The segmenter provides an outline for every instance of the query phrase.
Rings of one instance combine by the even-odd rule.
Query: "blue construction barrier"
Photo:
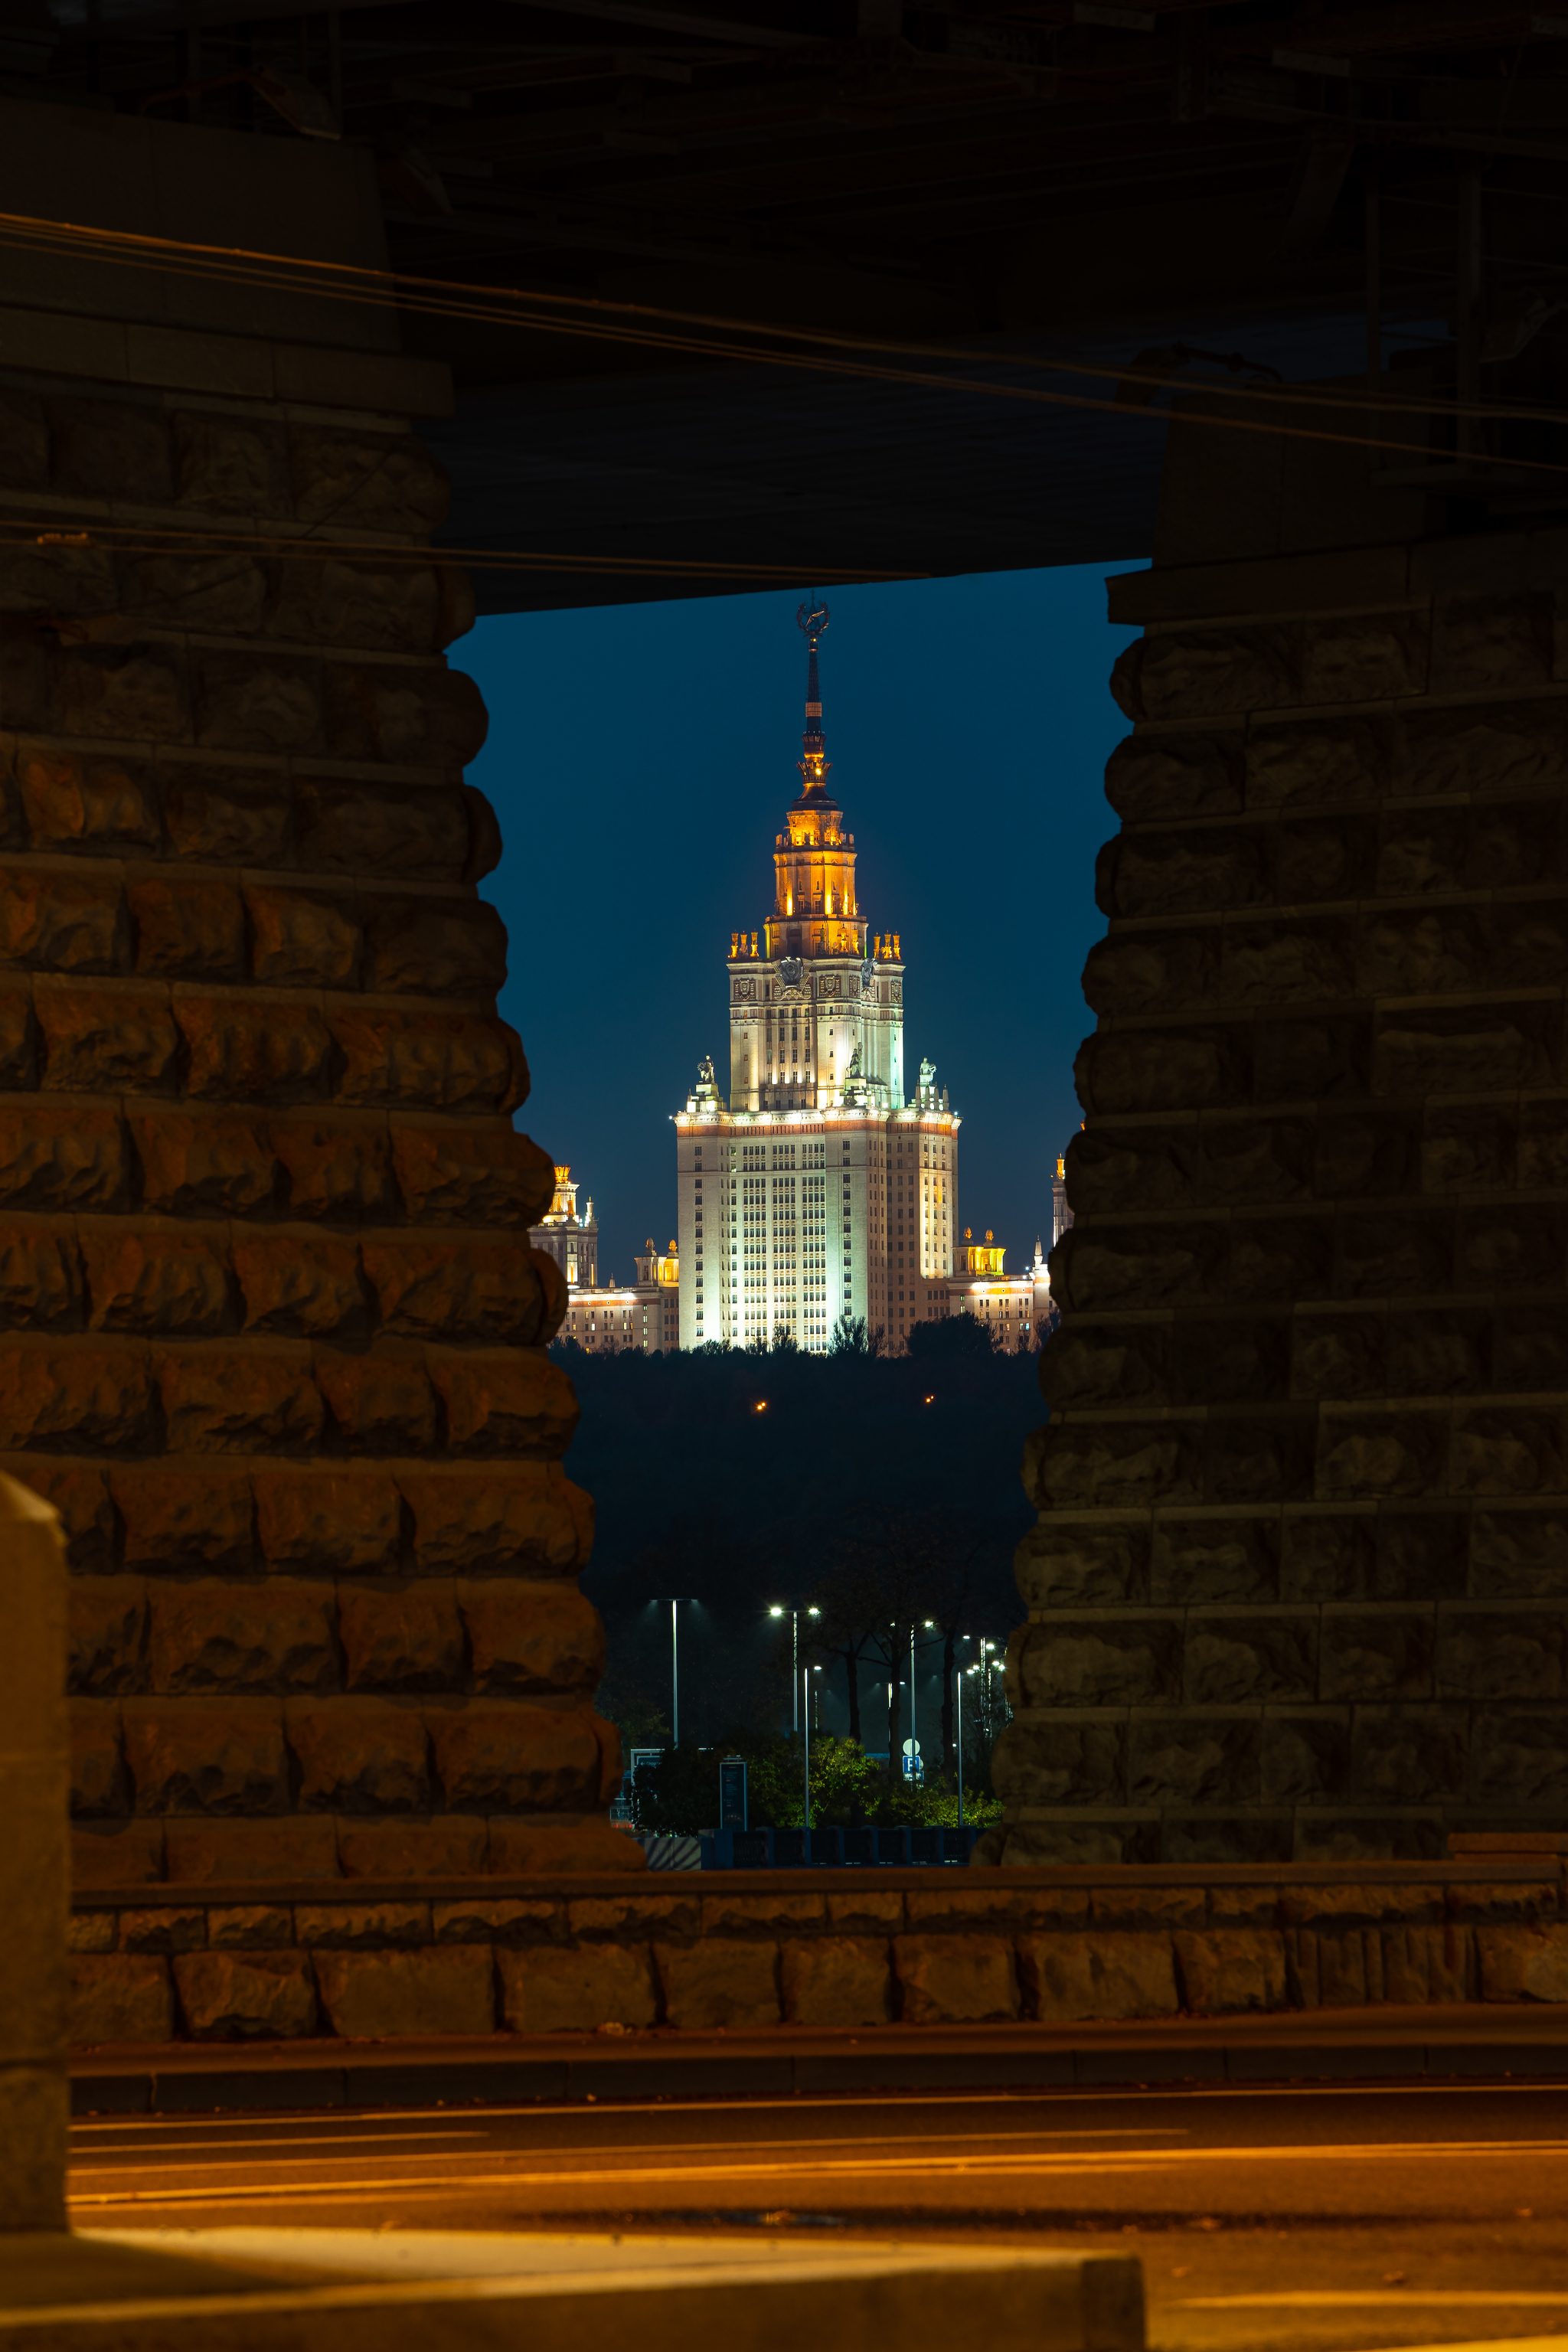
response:
[[[701,1835],[701,1866],[705,1869],[736,1869],[865,1866],[868,1867],[966,1866],[979,1832],[972,1827],[939,1826],[910,1828],[721,1829]]]

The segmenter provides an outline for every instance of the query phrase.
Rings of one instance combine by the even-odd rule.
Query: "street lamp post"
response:
[[[962,1831],[964,1825],[963,1811],[963,1763],[962,1705],[963,1668],[957,1668],[954,1673],[956,1723],[958,1828]]]
[[[805,1677],[807,1684],[807,1704],[805,1711],[805,1728],[803,1752],[804,1788],[803,1796],[803,1815],[805,1830],[809,1833],[811,1826],[810,1766],[809,1675],[808,1669]],[[797,1706],[800,1694],[797,1687],[795,1694]]]
[[[679,1747],[679,1665],[678,1644],[678,1601],[672,1600],[670,1604],[671,1612],[672,1727],[672,1745]]]
[[[792,1621],[792,1734],[798,1735],[800,1728],[800,1698],[801,1675],[798,1648],[798,1617],[801,1612],[797,1605],[787,1609],[782,1604],[770,1605],[769,1616],[780,1620],[787,1613]],[[818,1607],[809,1607],[805,1612],[811,1618],[820,1617],[821,1612]]]

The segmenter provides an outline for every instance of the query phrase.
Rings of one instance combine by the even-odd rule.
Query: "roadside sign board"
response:
[[[720,1828],[745,1831],[749,1827],[748,1815],[747,1766],[744,1758],[730,1757],[720,1760]]]

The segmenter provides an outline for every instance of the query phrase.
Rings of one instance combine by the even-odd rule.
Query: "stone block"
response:
[[[1015,1575],[1026,1609],[1090,1608],[1100,1604],[1137,1604],[1150,1598],[1150,1537],[1147,1526],[1094,1527],[1053,1526],[1043,1522],[1022,1538],[1014,1556]]]
[[[136,1809],[139,1813],[205,1813],[247,1817],[289,1811],[289,1796],[280,1708],[276,1701],[226,1697],[219,1704],[186,1699],[130,1699],[123,1709],[125,1753]]]
[[[232,1249],[232,1265],[243,1304],[243,1329],[249,1334],[305,1339],[368,1336],[373,1316],[360,1275],[358,1251],[353,1244],[313,1237],[307,1248],[297,1238],[237,1236]]]
[[[599,1801],[600,1752],[591,1714],[582,1709],[565,1713],[517,1702],[469,1702],[459,1712],[426,1707],[425,1718],[434,1754],[437,1776],[447,1806],[456,1811],[506,1813],[594,1807]]]
[[[1555,1707],[1536,1711],[1510,1706],[1501,1710],[1477,1709],[1470,1732],[1470,1795],[1480,1803],[1561,1807],[1568,1796],[1568,1724]]]
[[[55,488],[83,497],[146,504],[168,504],[173,498],[173,481],[168,426],[162,411],[153,404],[62,396],[47,403],[53,449]]]
[[[1062,1615],[1031,1633],[1020,1654],[1022,1700],[1026,1706],[1102,1706],[1171,1703],[1181,1697],[1182,1620],[1176,1614],[1150,1614],[1094,1620]]]
[[[1260,1791],[1265,1805],[1287,1805],[1340,1798],[1347,1793],[1351,1776],[1351,1720],[1349,1708],[1270,1711],[1261,1723]]]
[[[393,1480],[374,1474],[316,1470],[297,1472],[259,1472],[253,1477],[258,1536],[262,1554],[270,1570],[324,1576],[395,1567],[401,1547],[401,1503]]]
[[[268,593],[267,575],[260,565],[226,553],[209,558],[153,555],[126,565],[124,601],[126,611],[151,626],[257,634],[263,623]]]
[[[186,1054],[185,1087],[192,1098],[284,1106],[322,1100],[330,1091],[332,1037],[330,1024],[312,1005],[283,998],[263,1002],[180,995],[174,1007]]]
[[[177,742],[189,738],[188,700],[181,659],[166,641],[149,641],[72,646],[53,666],[53,699],[62,731],[68,736]]]
[[[658,1942],[653,1948],[667,2021],[679,2030],[705,2030],[764,2027],[780,2022],[779,1948],[773,1942],[711,1937],[689,1947]]]
[[[512,1898],[489,1898],[478,1895],[432,1905],[432,1932],[435,1942],[481,1942],[509,1948],[560,1941],[560,1907],[551,1902]]]
[[[129,1811],[129,1790],[124,1766],[119,1706],[100,1700],[74,1699],[69,1707],[69,1802],[72,1820],[115,1819]]]
[[[296,561],[287,566],[268,624],[269,634],[300,640],[307,644],[422,654],[436,649],[440,621],[441,594],[436,568],[331,562],[310,566]]]
[[[320,1950],[313,1958],[322,2006],[333,2032],[348,2039],[489,2035],[496,2028],[493,1958],[489,1947],[455,1945],[418,1950],[378,1951]]]
[[[900,1936],[893,1942],[903,2021],[914,2024],[963,2022],[1016,2018],[1020,2012],[1019,1986],[1012,1945],[1001,1937],[933,1934]]]
[[[163,1824],[156,1821],[116,1821],[98,1826],[89,1825],[74,1828],[71,1842],[71,1884],[77,1900],[92,1892],[156,1884],[163,1875],[165,1851]]]
[[[487,1695],[552,1691],[593,1693],[602,1675],[605,1660],[605,1628],[595,1606],[571,1584],[521,1580],[489,1580],[461,1583],[457,1597],[468,1643],[475,1690]]]
[[[1226,1517],[1208,1519],[1162,1519],[1153,1529],[1151,1571],[1151,1597],[1156,1605],[1269,1601],[1278,1598],[1279,1587],[1279,1530],[1277,1522]],[[1247,1393],[1245,1382],[1235,1392]]]
[[[211,1884],[247,1886],[315,1879],[334,1880],[338,1874],[337,1843],[332,1821],[297,1815],[271,1820],[201,1821],[174,1817],[164,1826],[165,1873],[171,1885],[197,1885]]]
[[[394,1818],[358,1819],[342,1814],[337,1817],[337,1847],[344,1879],[375,1880],[446,1879],[477,1876],[486,1869],[489,1848],[486,1822],[479,1816],[439,1815],[426,1821],[405,1821]]]
[[[1537,1006],[1489,1004],[1470,1010],[1386,1011],[1378,1015],[1371,1082],[1378,1094],[1414,1096],[1440,1091],[1464,1092],[1550,1083],[1552,1066],[1552,1037]]]
[[[130,884],[126,895],[136,941],[135,963],[138,972],[177,979],[237,982],[244,971],[244,921],[239,892],[212,882],[159,877]]]
[[[101,1472],[51,1464],[46,1457],[34,1456],[19,1460],[11,1472],[57,1509],[69,1568],[76,1573],[93,1573],[114,1569],[117,1559],[115,1518]]]
[[[107,1577],[72,1576],[68,1593],[70,1651],[68,1675],[68,1689],[81,1696],[106,1697],[137,1687],[142,1670],[147,1612],[145,1588],[140,1579],[119,1575]]]
[[[1169,1933],[1121,1934],[1097,1932],[1091,1935],[1052,1933],[1019,1937],[1016,1948],[1019,1974],[1028,2011],[1045,2023],[1173,2015],[1179,2007]]]
[[[1376,1560],[1372,1594],[1379,1599],[1424,1601],[1464,1593],[1468,1526],[1466,1515],[1432,1509],[1406,1512],[1388,1508],[1378,1515]]]
[[[193,1573],[246,1575],[256,1566],[251,1489],[247,1478],[216,1472],[202,1474],[150,1465],[112,1469],[109,1487],[124,1526],[123,1556],[126,1566],[163,1574]]]
[[[1532,1412],[1515,1407],[1498,1411],[1462,1409],[1456,1413],[1450,1437],[1447,1486],[1457,1496],[1526,1496],[1562,1487],[1565,1481],[1562,1426],[1551,1411]]]
[[[163,813],[172,846],[180,856],[222,865],[264,866],[283,861],[289,850],[292,821],[288,788],[277,773],[182,762],[166,769],[163,780]]]
[[[81,1093],[173,1092],[176,1082],[177,1040],[175,1027],[163,995],[144,993],[129,985],[116,992],[60,987],[36,991],[35,1005],[42,1043],[43,1071],[39,1083],[47,1089]]]
[[[497,1244],[387,1242],[365,1243],[363,1254],[366,1276],[378,1300],[383,1328],[389,1333],[416,1339],[492,1340],[529,1347],[540,1339],[544,1306],[542,1287],[531,1250]]]
[[[42,403],[34,394],[12,391],[0,397],[0,485],[8,489],[39,488],[47,484],[48,473],[49,436]]]
[[[1370,1507],[1360,1511],[1287,1513],[1282,1528],[1281,1598],[1293,1601],[1374,1598],[1377,1520]]]
[[[1558,1612],[1513,1609],[1490,1611],[1447,1606],[1438,1614],[1436,1679],[1439,1696],[1475,1699],[1558,1699],[1563,1689],[1564,1621]]]
[[[366,919],[364,986],[379,993],[399,992],[474,998],[485,1003],[492,1002],[505,984],[507,936],[502,919],[489,905],[468,898],[447,902],[426,896],[405,900],[378,898]]]
[[[1202,1500],[1202,1466],[1196,1432],[1163,1420],[1153,1423],[1062,1423],[1045,1432],[1035,1476],[1035,1498],[1044,1510],[1068,1512],[1193,1504]]]
[[[826,1937],[807,1942],[787,1940],[781,1948],[781,1972],[785,2021],[814,2028],[844,2028],[886,2024],[892,2012],[893,1982],[887,1939]]]
[[[81,1253],[87,1285],[89,1328],[124,1333],[169,1333],[195,1338],[217,1337],[232,1324],[227,1270],[223,1258],[206,1240],[160,1230],[108,1233],[88,1231],[81,1235]]]
[[[392,1179],[386,1135],[363,1124],[331,1126],[307,1121],[278,1121],[271,1128],[272,1145],[285,1175],[288,1209],[294,1217],[314,1221],[358,1223],[394,1219],[398,1215],[397,1196]]]
[[[178,1583],[155,1580],[150,1588],[151,1635],[149,1648],[153,1688],[174,1696],[322,1693],[337,1687],[338,1669],[329,1598],[308,1583],[276,1577],[262,1584],[232,1584],[208,1579]]]
[[[542,1819],[505,1820],[492,1815],[489,1823],[488,1866],[492,1874],[506,1877],[568,1878],[575,1874],[640,1874],[647,1870],[647,1858],[640,1844],[598,1812],[559,1822]]]
[[[1431,1612],[1408,1609],[1351,1610],[1335,1607],[1323,1612],[1320,1646],[1319,1695],[1325,1700],[1399,1700],[1429,1698],[1433,1694],[1434,1620]]]
[[[1253,1701],[1285,1701],[1315,1697],[1317,1627],[1311,1616],[1281,1612],[1242,1617],[1192,1615],[1187,1620],[1184,1663],[1184,1693],[1189,1704],[1224,1706]]]
[[[437,1439],[437,1400],[424,1363],[416,1355],[340,1355],[319,1346],[313,1352],[314,1374],[339,1435],[351,1449],[379,1454],[431,1452]]]
[[[74,1910],[68,1920],[68,1950],[71,1955],[111,1953],[118,1946],[119,1915],[117,1911],[89,1911]]]
[[[165,1907],[123,1910],[119,1916],[119,1948],[128,1952],[182,1952],[205,1948],[207,1937],[205,1911],[199,1906]]]
[[[327,671],[329,742],[333,758],[340,761],[381,761],[454,774],[478,754],[488,730],[488,716],[474,681],[455,671],[379,663],[363,667],[337,661]]]
[[[245,1118],[189,1117],[171,1111],[131,1118],[129,1126],[141,1171],[142,1202],[150,1212],[176,1216],[247,1216],[267,1211],[277,1187],[277,1161],[261,1128]]]
[[[0,1354],[0,1450],[67,1449],[76,1451],[139,1450],[155,1444],[150,1386],[141,1352],[126,1349],[14,1345]]]
[[[1239,735],[1222,734],[1211,736],[1180,736],[1159,741],[1135,736],[1123,740],[1111,754],[1104,772],[1107,801],[1122,821],[1151,820],[1184,815],[1216,816],[1239,810],[1242,802],[1243,740]]]
[[[1161,1715],[1135,1717],[1131,1726],[1126,1794],[1130,1802],[1139,1806],[1243,1804],[1259,1801],[1261,1724],[1256,1716],[1225,1716],[1184,1709],[1179,1716]],[[1120,1788],[1108,1792],[1114,1798],[1123,1793]]]
[[[194,2040],[295,2038],[312,2034],[317,2029],[317,2000],[309,1960],[303,1953],[222,1950],[184,1953],[174,1960],[174,1972],[186,2029]]]
[[[313,1447],[321,1438],[323,1418],[321,1397],[297,1355],[246,1350],[158,1352],[153,1362],[171,1449],[192,1454],[288,1453]]]
[[[425,1810],[429,1802],[428,1751],[424,1725],[416,1712],[363,1700],[322,1702],[289,1701],[284,1721],[289,1746],[298,1768],[297,1801],[301,1808],[346,1814],[407,1814]]]
[[[1447,1415],[1432,1412],[1373,1412],[1362,1415],[1338,1412],[1324,1414],[1320,1422],[1315,1492],[1323,1501],[1422,1497],[1444,1491],[1443,1459],[1447,1433]]]
[[[163,2044],[173,2040],[174,2026],[174,1997],[168,1960],[159,1956],[116,1955],[75,1957],[70,1963],[70,2039],[75,2047]]]
[[[12,1209],[91,1211],[119,1206],[124,1194],[126,1160],[122,1130],[117,1113],[106,1110],[55,1110],[30,1106],[25,1110],[0,1108],[0,1201]]]
[[[445,1407],[448,1442],[455,1452],[480,1454],[501,1453],[536,1458],[556,1458],[567,1449],[581,1414],[568,1374],[542,1351],[515,1349],[503,1354],[429,1352],[426,1360],[432,1381]]]
[[[1009,1805],[1058,1805],[1078,1802],[1115,1802],[1125,1798],[1127,1782],[1126,1732],[1121,1723],[1083,1716],[1026,1722],[1015,1719],[1004,1728],[992,1755],[993,1789]]]
[[[1206,1932],[1177,1932],[1173,1940],[1184,2007],[1194,2014],[1207,2015],[1255,2010],[1278,2010],[1287,2005],[1286,1947],[1281,1934],[1261,1930],[1214,1928]]]
[[[841,1935],[893,1932],[903,1925],[904,1899],[900,1894],[870,1891],[828,1895],[826,1901],[828,1925]]]
[[[360,984],[362,927],[353,907],[324,894],[274,886],[249,885],[244,894],[251,940],[251,977],[264,984],[284,988],[353,989]]]
[[[205,654],[198,662],[195,740],[205,749],[296,754],[320,751],[323,744],[321,667],[315,661],[259,658],[250,654]]]
[[[0,883],[0,966],[51,972],[114,973],[127,970],[130,960],[130,928],[119,883],[79,876],[17,869]]]
[[[1411,2004],[1462,2002],[1475,1998],[1473,1935],[1471,1929],[1449,1924],[1439,1926],[1406,1926],[1383,1929],[1381,1936],[1384,1997],[1390,2003]]]
[[[1560,1507],[1547,1506],[1537,1508],[1476,1508],[1469,1523],[1469,1589],[1477,1598],[1552,1597],[1562,1591],[1561,1561],[1568,1543],[1568,1513]]]
[[[437,529],[447,512],[450,486],[437,458],[411,436],[365,432],[350,435],[323,426],[295,425],[289,430],[289,446],[296,517],[302,523],[331,522],[333,526],[425,536]]]
[[[300,1904],[294,1909],[295,1934],[300,1946],[336,1949],[397,1949],[427,1945],[432,1941],[430,1906],[425,1902],[384,1900],[369,1902]]]
[[[1447,693],[1458,690],[1530,693],[1551,678],[1551,605],[1545,594],[1465,596],[1437,603],[1433,613],[1432,691]]]
[[[339,1587],[339,1630],[344,1655],[347,1689],[414,1693],[460,1688],[466,1669],[463,1632],[452,1587],[443,1583],[345,1583]]]
[[[825,1916],[824,1898],[819,1895],[750,1891],[703,1895],[701,1906],[701,1933],[706,1937],[738,1933],[795,1930],[821,1925]]]
[[[1358,1802],[1397,1804],[1461,1798],[1466,1794],[1470,1732],[1468,1710],[1453,1707],[1362,1707],[1356,1710],[1350,1779],[1345,1793]]]
[[[577,1897],[566,1906],[567,1928],[573,1941],[613,1938],[619,1940],[658,1933],[664,1938],[695,1937],[700,1931],[701,1914],[700,1900],[691,1895],[652,1895],[639,1890],[624,1895]]]
[[[295,787],[301,864],[319,870],[416,878],[423,882],[456,883],[463,878],[468,854],[468,824],[462,793],[448,787],[420,787],[305,777]]]
[[[1382,1315],[1314,1316],[1296,1319],[1291,1337],[1289,1389],[1293,1398],[1341,1401],[1384,1396],[1389,1385],[1385,1359],[1387,1327]]]
[[[607,2023],[644,2029],[658,2021],[658,1996],[648,1947],[598,1944],[573,1950],[545,1946],[498,1952],[503,2023],[510,2032],[525,2034],[570,2030],[591,2032]]]
[[[1544,1921],[1556,1918],[1560,1909],[1560,1879],[1550,1864],[1535,1881],[1479,1882],[1464,1880],[1451,1881],[1446,1891],[1446,1907],[1449,1919],[1468,1918],[1490,1924]]]
[[[397,1182],[412,1219],[452,1223],[489,1224],[517,1230],[537,1222],[548,1208],[553,1190],[553,1166],[549,1155],[524,1135],[510,1132],[459,1130],[397,1124],[392,1131],[392,1152]]]
[[[264,1905],[211,1906],[206,1912],[208,1948],[214,1949],[288,1949],[294,1942],[292,1914],[286,1906]]]
[[[1302,1806],[1296,1814],[1296,1860],[1306,1862],[1436,1861],[1446,1853],[1445,1817],[1440,1809],[1353,1809],[1315,1811]]]
[[[587,1564],[595,1523],[591,1498],[571,1484],[558,1463],[539,1462],[490,1470],[400,1475],[397,1485],[414,1517],[414,1561],[422,1573],[523,1573],[561,1576]]]
[[[1568,1926],[1555,1925],[1480,1927],[1474,1931],[1481,1999],[1488,2001],[1531,2000],[1548,2002],[1568,2001]]]
[[[372,1007],[333,1009],[329,1024],[342,1062],[335,1096],[343,1104],[505,1115],[519,1108],[530,1090],[527,1066],[517,1034],[500,1021],[472,1014],[396,1013]]]

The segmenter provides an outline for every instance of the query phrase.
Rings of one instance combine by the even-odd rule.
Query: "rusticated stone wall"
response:
[[[619,1769],[615,1735],[593,1712],[603,1632],[574,1580],[590,1544],[591,1507],[561,1468],[577,1412],[569,1381],[543,1352],[565,1307],[560,1273],[526,1241],[552,1189],[552,1159],[511,1127],[529,1084],[520,1041],[495,1015],[506,935],[475,887],[500,854],[495,818],[461,773],[485,734],[479,695],[441,650],[472,616],[465,581],[422,551],[447,499],[440,469],[395,417],[11,373],[0,390],[0,1464],[58,1507],[70,1541],[77,1891],[116,1885],[359,1878],[641,1865],[603,1810]],[[251,542],[209,554],[200,540],[218,527]],[[270,551],[307,534],[321,551]]]
[[[1076,1070],[1086,1122],[1066,1160],[1075,1224],[1051,1260],[1062,1324],[1041,1360],[1051,1422],[1029,1444],[1025,1478],[1042,1517],[1017,1557],[1029,1620],[1011,1646],[1012,1724],[996,1768],[1009,1812],[981,1860],[1430,1856],[1451,1829],[1560,1824],[1568,1785],[1568,533],[1426,535],[1411,499],[1310,453],[1326,497],[1304,496],[1299,452],[1214,455],[1220,435],[1175,432],[1156,569],[1113,585],[1113,615],[1147,624],[1113,680],[1133,730],[1106,772],[1121,830],[1100,856],[1097,895],[1110,925],[1084,975],[1097,1023]],[[1220,472],[1270,465],[1229,497]]]
[[[168,2042],[582,2032],[952,2025],[1031,2019],[1046,2023],[1296,2009],[1568,2000],[1568,1913],[1559,1858],[1543,1854],[1437,1864],[1280,1869],[848,1870],[680,1874],[635,1885],[612,1878],[334,1891],[281,1885],[246,1902],[226,1888],[99,1897],[73,1919],[74,2039],[79,2047]]]

